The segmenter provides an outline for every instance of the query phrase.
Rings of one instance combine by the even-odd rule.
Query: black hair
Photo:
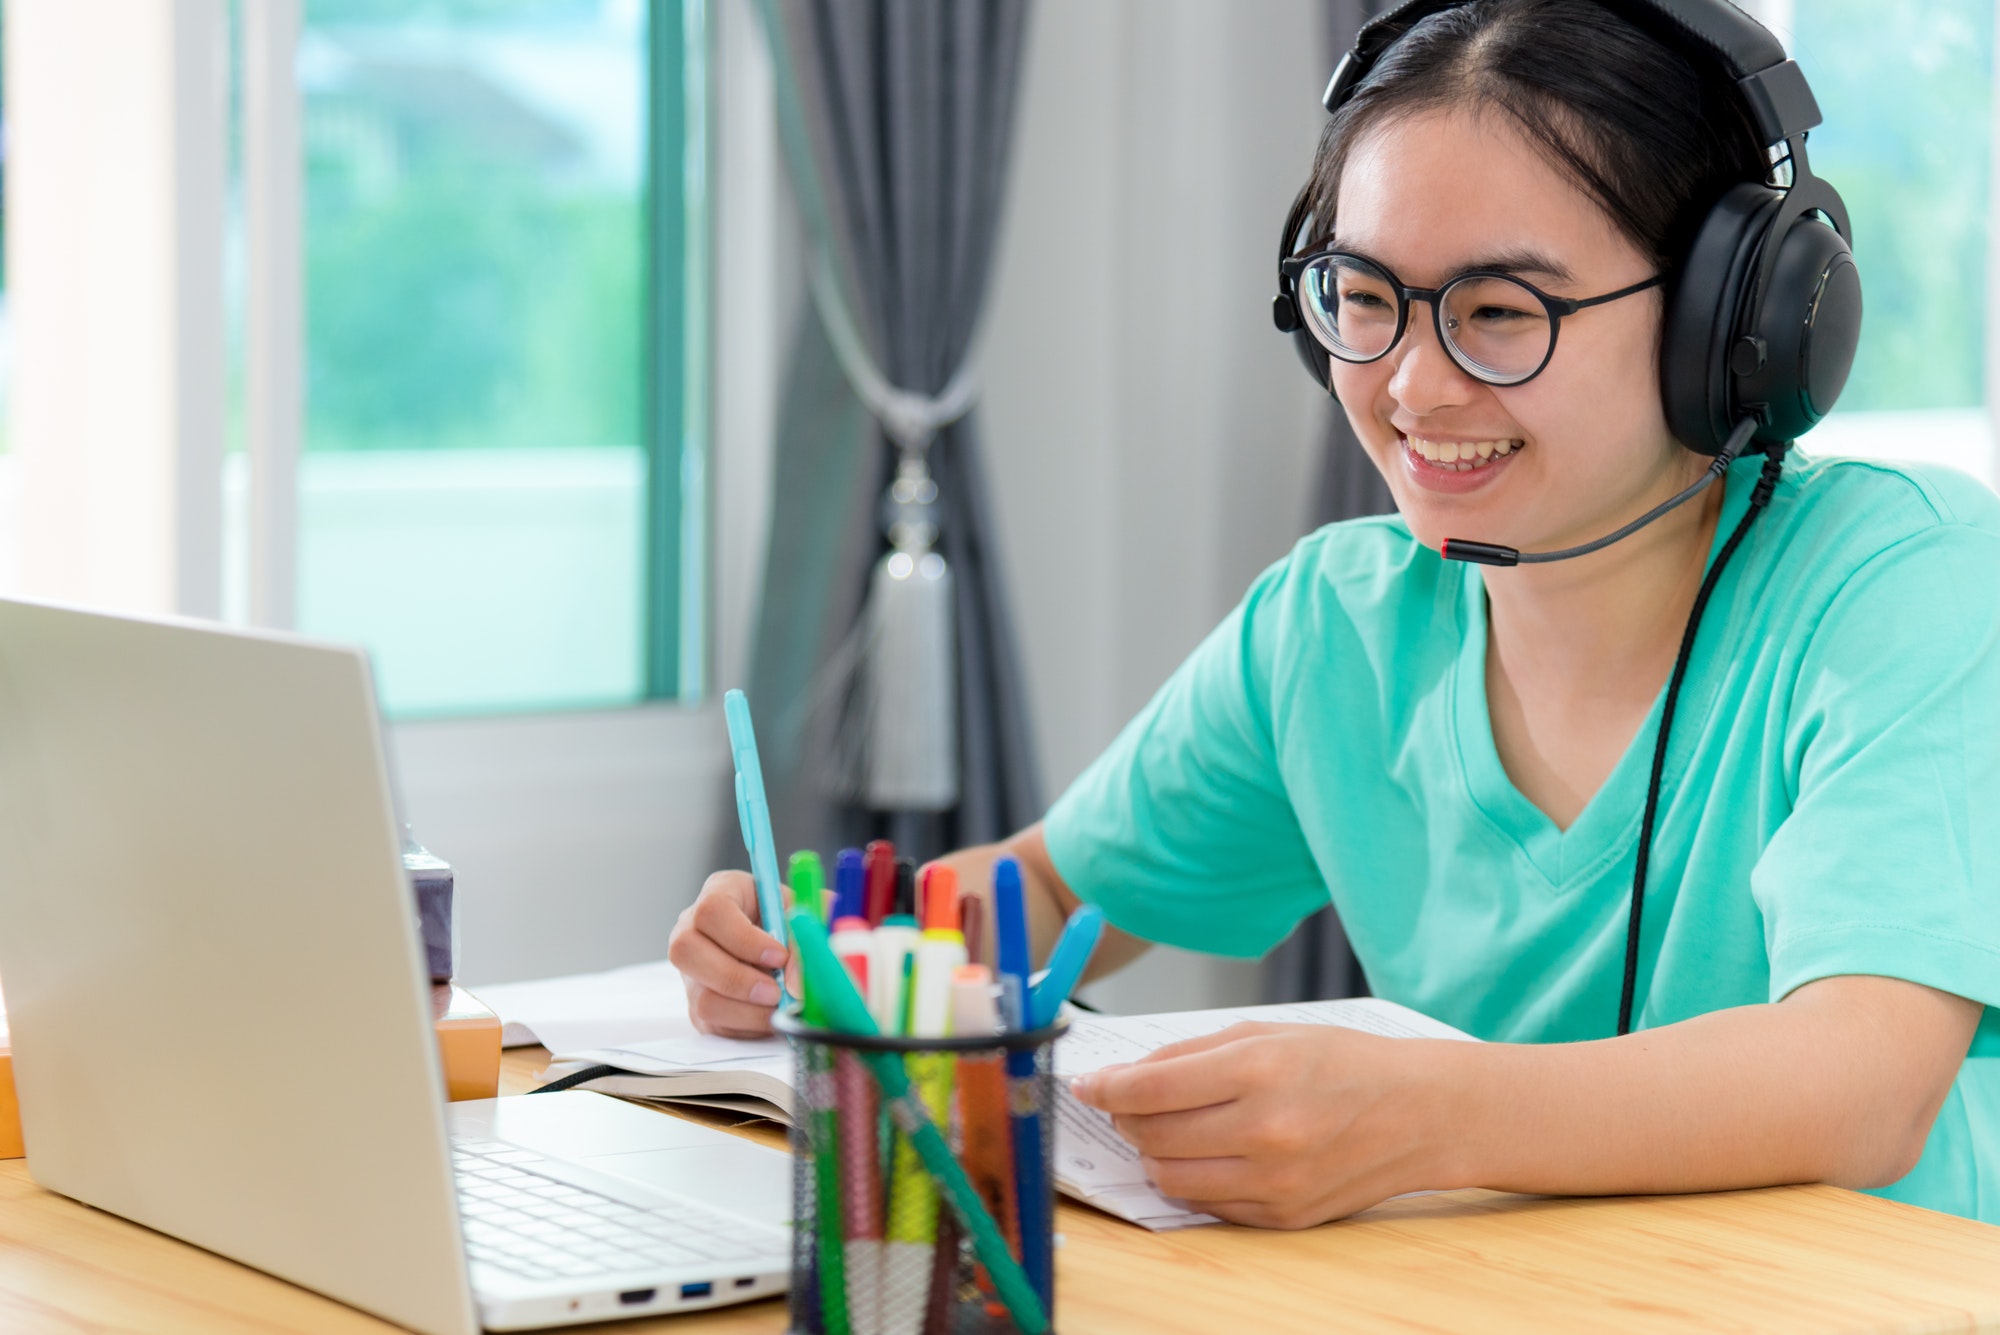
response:
[[[1395,118],[1456,107],[1498,110],[1612,219],[1619,231],[1665,270],[1681,260],[1707,210],[1732,184],[1768,177],[1768,155],[1733,81],[1714,55],[1667,42],[1597,0],[1475,0],[1417,21],[1385,51],[1324,130],[1308,188],[1314,220],[1312,246],[1332,236],[1339,181],[1348,153],[1365,132]]]

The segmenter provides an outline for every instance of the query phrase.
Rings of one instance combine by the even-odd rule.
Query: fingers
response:
[[[773,1033],[772,1018],[774,1011],[772,1006],[756,1005],[731,1000],[713,992],[690,1002],[690,1016],[699,1032],[722,1037],[747,1039],[766,1038]]]
[[[683,976],[688,995],[690,1020],[703,1032],[736,1037],[761,1036],[771,1033],[770,1012],[780,998],[772,970],[796,964],[778,940],[751,920],[755,909],[755,885],[746,873],[724,872],[711,877],[694,904],[680,916],[670,940],[669,958]]]
[[[1161,1046],[1146,1055],[1141,1061],[1164,1060],[1206,1052],[1247,1038],[1251,1038],[1278,1031],[1278,1026],[1260,1022],[1240,1022],[1221,1030]]]
[[[1198,1159],[1244,1152],[1239,1103],[1229,1103],[1192,1110],[1147,1115],[1115,1114],[1112,1118],[1113,1129],[1145,1157],[1161,1159]]]
[[[708,939],[696,935],[684,942],[675,963],[687,978],[697,980],[705,990],[730,1000],[768,1007],[776,1006],[779,998],[777,984],[770,971],[729,956]]]
[[[1265,1194],[1252,1179],[1254,1170],[1249,1160],[1233,1157],[1194,1159],[1155,1159],[1148,1156],[1141,1161],[1147,1175],[1163,1195],[1189,1201],[1208,1211],[1208,1202],[1230,1202],[1245,1203],[1258,1200]]]
[[[1108,1113],[1148,1115],[1202,1108],[1229,1101],[1235,1095],[1215,1051],[1157,1061],[1147,1060],[1127,1065],[1107,1067],[1071,1081],[1070,1090],[1083,1102]]]
[[[1280,1026],[1243,1022],[1220,1031],[1158,1048],[1137,1062],[1105,1068],[1071,1081],[1070,1089],[1081,1101],[1110,1113],[1150,1114],[1191,1109],[1231,1101],[1247,1086],[1270,1079],[1274,1057],[1265,1036],[1284,1032]]]
[[[749,874],[738,871],[718,872],[709,878],[693,908],[695,927],[737,958],[760,963],[774,969],[782,963],[782,958],[763,959],[764,953],[775,951],[780,958],[784,952],[776,937],[762,926],[754,883]]]

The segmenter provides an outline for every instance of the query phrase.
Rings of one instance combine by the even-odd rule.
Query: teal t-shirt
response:
[[[1562,831],[1512,785],[1495,750],[1485,697],[1486,603],[1480,568],[1445,563],[1393,516],[1326,526],[1272,568],[1050,811],[1044,828],[1053,862],[1074,891],[1134,936],[1216,954],[1259,956],[1331,899],[1374,991],[1491,1041],[1550,1042],[1606,1037],[1615,1032],[1631,884],[1660,702],[1581,816]],[[2000,1223],[2000,635],[2000,499],[1959,473],[1793,455],[1772,500],[1721,577],[1698,635],[1670,741],[1643,920],[1635,1028],[1656,1027],[1722,1008],[1773,1001],[1820,977],[1858,973],[1907,979],[1986,1004],[1974,1045],[1913,1173],[1878,1194]],[[1743,515],[1761,458],[1730,470],[1715,549]]]

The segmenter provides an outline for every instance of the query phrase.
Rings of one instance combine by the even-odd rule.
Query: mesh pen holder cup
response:
[[[867,1037],[808,1027],[795,1014],[780,1013],[773,1025],[790,1040],[796,1065],[797,1113],[791,1134],[794,1163],[794,1220],[789,1329],[792,1335],[1009,1335],[1053,1329],[1054,1102],[1053,1049],[1067,1021],[1035,1031],[943,1039]],[[960,1185],[954,1190],[949,1169],[924,1153],[915,1105],[941,1135]],[[1012,1267],[984,1263],[979,1222],[960,1205],[968,1191],[990,1223],[984,1247],[1004,1245]],[[885,1087],[908,1082],[902,1098],[885,1097]],[[883,1063],[893,1063],[903,1076],[884,1079]]]

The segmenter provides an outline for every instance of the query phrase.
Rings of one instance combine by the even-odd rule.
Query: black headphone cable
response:
[[[1771,501],[1789,443],[1768,448],[1762,471],[1745,512],[1707,572],[1689,614],[1663,704],[1662,716],[1657,734],[1638,846],[1629,915],[1617,1035],[1629,1034],[1635,997],[1644,896],[1669,737],[1678,698],[1690,661],[1696,635],[1707,604],[1723,572],[1758,515]]]

